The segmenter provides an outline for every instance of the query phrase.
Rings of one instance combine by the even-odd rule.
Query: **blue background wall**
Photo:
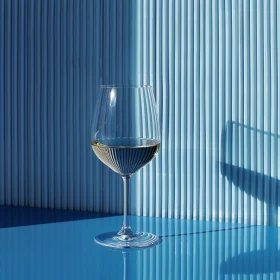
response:
[[[106,168],[101,167],[101,163],[93,155],[90,144],[90,125],[95,98],[101,83],[121,83],[128,75],[128,69],[130,30],[130,1],[64,1],[44,0],[40,1],[2,0],[0,4],[0,104],[0,204],[84,210],[122,212],[122,207],[116,208],[117,200],[122,200],[121,187],[117,193],[118,178]]]
[[[280,28],[280,4],[275,0],[237,1],[177,1],[167,0],[107,1],[1,0],[0,8],[0,204],[111,212],[122,213],[122,191],[120,178],[95,158],[90,147],[89,130],[93,105],[100,84],[125,83],[148,83],[153,85],[157,101],[162,132],[162,145],[160,153],[156,160],[132,178],[131,214],[266,224],[280,224],[279,208],[280,200],[279,184],[280,170],[279,156],[280,146],[279,128],[280,86],[280,37],[277,32]]]

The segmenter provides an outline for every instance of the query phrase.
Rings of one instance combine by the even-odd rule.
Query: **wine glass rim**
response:
[[[153,87],[150,85],[146,85],[124,84],[107,84],[109,85],[104,84],[99,86],[101,87],[99,88],[111,88],[109,89],[114,88],[147,88],[151,89]]]

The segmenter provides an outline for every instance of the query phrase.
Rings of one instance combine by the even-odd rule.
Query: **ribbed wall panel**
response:
[[[52,0],[48,1],[40,0],[2,0],[0,4],[0,155],[0,205],[14,205],[95,211],[122,212],[122,180],[101,163],[93,154],[90,143],[90,127],[93,109],[100,84],[128,83],[131,33],[130,26],[131,18],[130,13],[131,5],[130,1]]]
[[[177,1],[173,0],[157,1],[139,1],[134,2],[136,42],[137,48],[133,49],[135,59],[135,76],[138,83],[152,84],[156,96],[162,135],[162,145],[157,159],[137,175],[137,185],[144,189],[138,189],[137,199],[132,201],[132,212],[141,215],[241,222],[256,224],[279,224],[279,181],[280,172],[279,155],[280,136],[279,119],[279,65],[280,46],[279,26],[280,4],[276,1],[218,1]]]
[[[159,114],[162,137],[160,153],[155,160],[132,178],[131,203],[131,213],[139,215],[213,220],[280,225],[280,194],[279,190],[280,168],[279,156],[280,144],[280,97],[280,35],[280,6],[277,0],[237,1],[129,0],[103,1],[63,0],[59,1],[5,0],[0,3],[0,204],[111,212],[122,213],[122,190],[120,178],[96,159],[90,148],[90,122],[99,84],[130,83],[151,84],[154,88]]]

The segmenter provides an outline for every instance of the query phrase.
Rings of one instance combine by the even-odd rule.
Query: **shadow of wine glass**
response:
[[[280,187],[280,180],[270,175],[274,169],[274,174],[280,171],[274,155],[274,162],[272,162],[269,154],[267,154],[263,144],[266,143],[272,143],[274,147],[280,145],[280,135],[275,134],[232,121],[228,121],[226,126],[222,133],[220,170],[222,175],[226,177],[228,182],[232,183],[232,187],[236,187],[249,197],[248,198],[257,200],[265,204],[267,210],[263,214],[267,225],[277,225],[277,218],[278,206],[280,206],[280,200],[277,195],[278,190]],[[235,154],[238,153],[242,159],[237,160]],[[254,145],[254,149],[246,149],[250,147]],[[248,143],[244,143],[246,138]],[[243,150],[243,155],[239,152]],[[261,147],[261,149],[257,149],[256,147]],[[247,221],[250,223],[255,221]]]
[[[271,170],[262,168],[263,172],[259,172],[259,169],[255,166],[254,170],[249,169],[250,163],[246,168],[243,166],[238,166],[237,162],[233,160],[233,154],[232,156],[233,147],[238,148],[245,145],[240,142],[244,140],[244,134],[249,141],[253,141],[255,146],[257,141],[264,143],[269,142],[279,146],[280,140],[280,135],[278,135],[245,125],[237,122],[229,121],[223,131],[222,136],[221,158],[220,167],[221,173],[227,180],[249,197],[260,201],[266,205],[267,209],[265,218],[268,225],[272,225],[275,227],[263,227],[264,231],[259,238],[263,239],[263,248],[254,248],[246,252],[239,253],[235,256],[229,258],[220,264],[220,272],[222,275],[249,274],[257,274],[274,273],[280,271],[280,255],[278,237],[277,218],[277,214],[280,201],[276,195],[280,186],[280,179],[270,176]],[[264,150],[254,148],[249,151],[245,151],[248,162],[252,159],[263,158],[264,162],[260,166],[269,165],[271,160]],[[248,142],[246,147],[251,146],[252,142]]]

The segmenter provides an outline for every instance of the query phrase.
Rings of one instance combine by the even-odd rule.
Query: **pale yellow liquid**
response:
[[[114,141],[114,139],[110,139],[110,141],[102,141],[103,143],[98,142],[100,141],[94,141],[91,143],[93,151],[100,160],[114,171],[122,175],[130,175],[136,172],[151,161],[155,157],[158,152],[160,145],[160,143],[154,140],[146,139],[141,140],[137,139],[138,146],[129,145],[129,142],[136,143],[135,141],[130,141],[124,145],[120,145],[120,141]]]

